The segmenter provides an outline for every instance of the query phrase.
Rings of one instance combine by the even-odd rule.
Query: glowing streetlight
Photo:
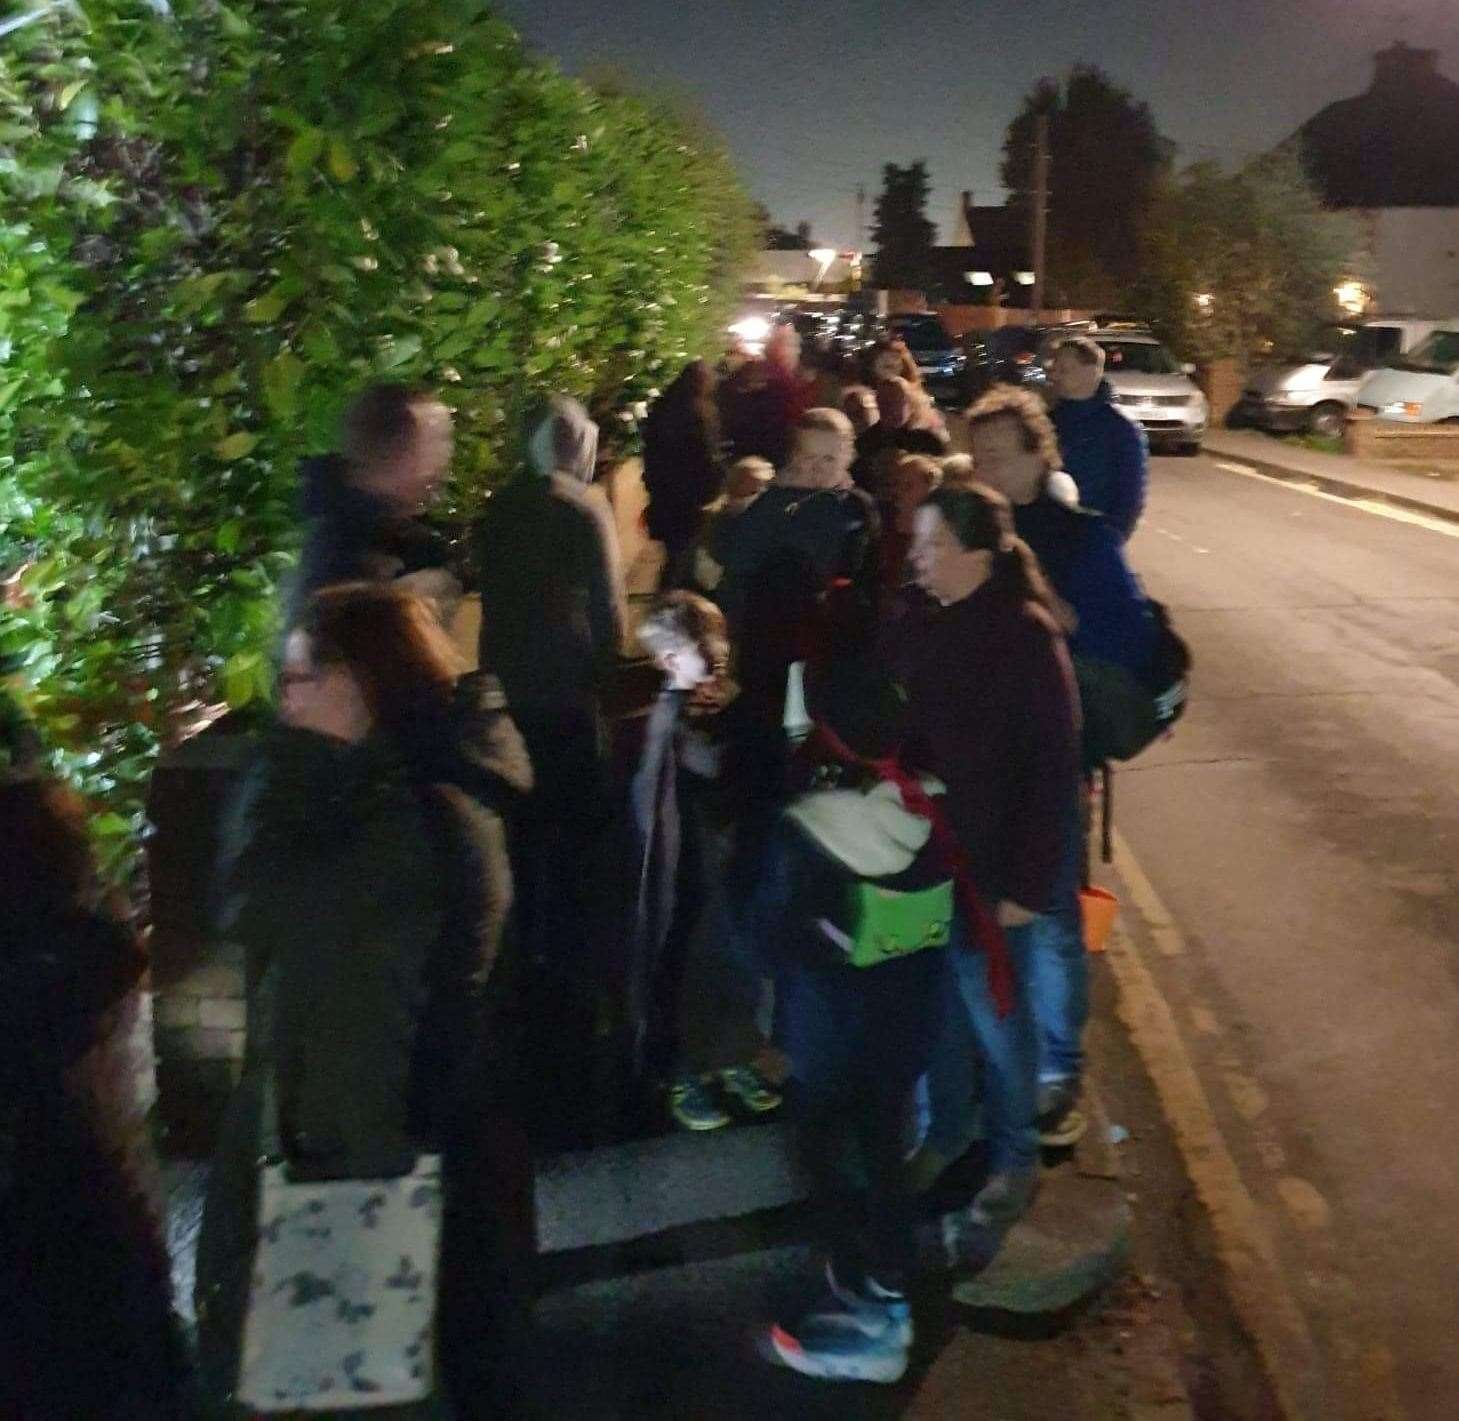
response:
[[[1013,273],[1014,281],[1018,284],[1024,286],[1033,286],[1036,280],[1036,273],[1030,270],[1021,270]]]
[[[993,273],[986,271],[971,271],[965,273],[965,279],[967,283],[975,287],[991,287],[994,283]]]
[[[817,272],[812,288],[817,290],[824,281],[831,266],[837,258],[838,254],[837,249],[823,248],[809,249],[806,255],[817,265]]]
[[[1366,288],[1361,282],[1354,280],[1347,280],[1334,288],[1334,294],[1342,311],[1353,316],[1361,316],[1367,308],[1370,297]]]
[[[1210,293],[1201,292],[1193,295],[1192,300],[1197,309],[1204,314],[1209,313],[1214,304],[1214,296]]]

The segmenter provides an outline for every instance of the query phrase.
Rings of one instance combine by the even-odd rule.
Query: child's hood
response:
[[[905,809],[898,788],[885,780],[867,789],[814,790],[798,796],[785,811],[788,817],[823,850],[859,877],[878,878],[899,874],[911,866],[930,838],[932,824],[926,819]],[[928,777],[921,784],[933,796],[945,793],[945,785]]]

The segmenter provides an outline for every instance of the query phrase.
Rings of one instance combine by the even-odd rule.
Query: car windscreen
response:
[[[1123,373],[1153,375],[1168,375],[1181,373],[1180,367],[1162,345],[1151,342],[1119,341],[1098,341],[1106,356],[1106,375]]]
[[[1407,371],[1448,375],[1459,373],[1459,330],[1439,330],[1434,332],[1407,356],[1393,362],[1394,368]]]

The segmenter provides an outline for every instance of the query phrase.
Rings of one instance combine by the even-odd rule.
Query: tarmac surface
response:
[[[1150,506],[1129,550],[1152,593],[1168,603],[1196,658],[1191,709],[1174,737],[1116,775],[1116,820],[1127,850],[1124,892],[1149,971],[1235,1167],[1228,1187],[1251,1201],[1245,1219],[1272,1247],[1270,1308],[1247,1322],[1283,1333],[1284,1387],[1298,1415],[1442,1421],[1459,1414],[1459,1169],[1459,1124],[1450,1083],[1459,1045],[1459,525],[1239,472],[1225,449],[1215,458],[1156,460]]]

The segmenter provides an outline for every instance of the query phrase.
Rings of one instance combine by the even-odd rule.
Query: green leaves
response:
[[[451,515],[469,518],[514,459],[513,414],[535,390],[564,389],[606,409],[605,439],[629,427],[612,414],[666,382],[665,371],[716,342],[753,229],[729,161],[697,123],[649,100],[599,94],[532,58],[478,0],[357,0],[355,6],[264,0],[153,8],[130,0],[92,0],[59,9],[0,48],[0,571],[28,562],[26,609],[0,625],[0,642],[66,773],[102,806],[108,864],[125,869],[155,750],[200,703],[248,704],[269,697],[279,587],[298,548],[295,472],[301,456],[331,448],[342,402],[372,377],[438,385],[457,409],[456,479],[447,496]]]

